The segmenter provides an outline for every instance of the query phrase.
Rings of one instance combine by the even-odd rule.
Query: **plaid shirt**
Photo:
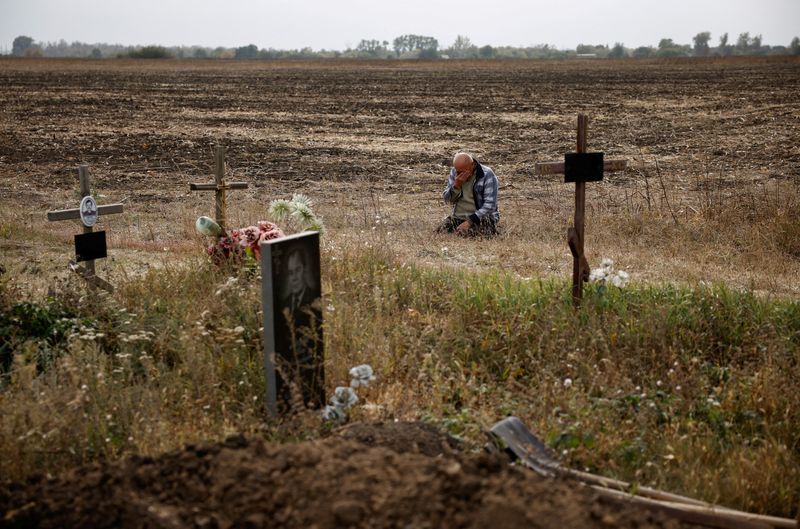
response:
[[[476,211],[468,217],[473,225],[479,225],[482,219],[487,218],[496,223],[499,219],[499,214],[497,201],[498,195],[498,180],[493,170],[489,167],[476,162],[476,171],[473,192]],[[462,190],[453,188],[457,172],[455,168],[451,168],[447,184],[442,196],[445,204],[453,204],[455,209],[455,205],[462,196]]]

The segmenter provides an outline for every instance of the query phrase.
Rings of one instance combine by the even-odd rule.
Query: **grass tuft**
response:
[[[626,289],[590,284],[582,309],[573,309],[568,286],[564,281],[523,279],[506,272],[421,267],[396,260],[383,248],[344,246],[323,255],[328,388],[346,384],[350,366],[369,362],[379,379],[364,392],[363,402],[375,405],[353,410],[353,419],[424,419],[438,423],[477,448],[484,441],[483,431],[506,414],[518,415],[556,450],[566,465],[762,513],[796,517],[800,500],[800,454],[796,451],[800,418],[800,303],[710,284],[695,288],[631,283]],[[80,283],[69,281],[53,285],[50,299],[20,303],[2,286],[2,322],[14,321],[20,311],[39,322],[26,334],[4,328],[2,339],[14,356],[0,395],[0,474],[19,480],[37,471],[56,472],[83,462],[136,453],[153,454],[203,439],[219,439],[238,431],[280,439],[300,439],[325,434],[324,424],[313,413],[279,423],[264,423],[259,283],[252,273],[214,269],[201,260],[190,259],[122,281],[114,295],[87,296]],[[66,314],[76,323],[53,341],[51,324]],[[46,347],[57,352],[47,365],[38,364],[34,353]]]

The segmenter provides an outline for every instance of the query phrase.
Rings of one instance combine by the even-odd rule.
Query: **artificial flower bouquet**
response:
[[[259,245],[261,241],[277,239],[285,236],[284,232],[275,224],[268,221],[260,221],[255,225],[220,233],[215,243],[208,246],[207,251],[214,263],[220,265],[224,262],[245,262],[249,260],[259,261],[260,251]]]
[[[205,216],[197,219],[196,229],[200,234],[216,238],[214,243],[207,247],[207,252],[216,265],[233,262],[253,266],[257,264],[260,257],[259,242],[281,238],[285,236],[284,230],[271,221],[259,221],[256,225],[225,231],[213,220]],[[295,194],[291,200],[278,199],[271,202],[269,210],[271,216],[288,227],[290,233],[303,230],[324,231],[323,223],[312,210],[313,201],[305,195]]]

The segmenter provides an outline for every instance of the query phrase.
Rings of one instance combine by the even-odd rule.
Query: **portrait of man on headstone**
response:
[[[316,298],[314,296],[315,282],[310,270],[307,251],[301,246],[296,246],[289,250],[288,255],[285,260],[285,290],[282,300],[282,309],[288,309],[292,318],[297,318],[302,308],[306,308],[312,304]]]
[[[302,402],[306,407],[317,408],[325,404],[323,360],[322,323],[320,301],[321,291],[318,246],[314,247],[309,239],[295,239],[273,253],[273,270],[276,275],[275,334],[277,380],[276,385],[278,399],[284,406],[298,404],[297,397],[302,397]]]

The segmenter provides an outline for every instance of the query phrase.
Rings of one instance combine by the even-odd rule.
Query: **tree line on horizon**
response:
[[[693,39],[693,44],[679,44],[668,38],[661,39],[657,46],[644,46],[629,48],[619,41],[612,46],[605,44],[580,44],[573,50],[566,50],[543,44],[526,47],[474,45],[468,37],[459,35],[448,48],[440,48],[438,40],[432,37],[412,34],[398,36],[392,42],[373,39],[363,39],[354,47],[348,47],[345,51],[306,48],[290,50],[260,49],[254,44],[238,47],[166,46],[130,46],[102,43],[92,44],[77,42],[68,43],[63,39],[57,42],[37,42],[30,36],[19,36],[14,39],[10,56],[19,57],[80,58],[124,58],[229,59],[304,59],[327,58],[382,59],[530,59],[585,57],[620,59],[624,58],[736,56],[780,55],[800,55],[800,38],[794,37],[788,46],[763,45],[761,35],[751,36],[749,32],[741,33],[735,42],[730,40],[727,32],[721,35],[716,46],[711,46],[711,32],[699,32]]]

